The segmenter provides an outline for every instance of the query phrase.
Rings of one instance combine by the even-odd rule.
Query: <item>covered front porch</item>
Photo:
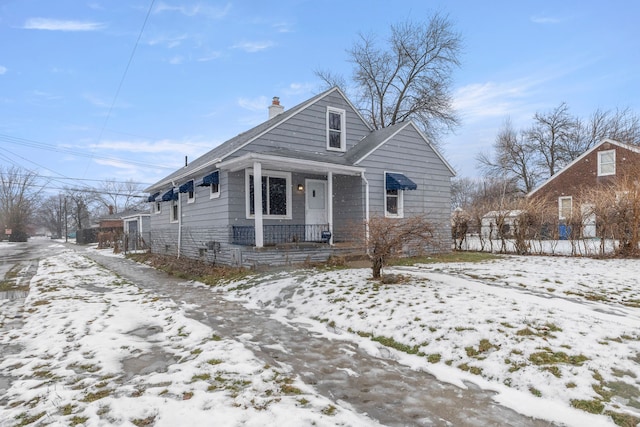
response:
[[[232,218],[230,244],[259,248],[285,244],[310,243],[332,245],[337,241],[354,241],[357,229],[360,240],[368,214],[368,185],[363,168],[308,159],[302,159],[259,153],[251,153],[217,165],[220,170],[225,170],[235,177],[236,182],[244,182],[245,216]]]

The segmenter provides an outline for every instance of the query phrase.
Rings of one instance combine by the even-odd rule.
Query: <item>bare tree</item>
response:
[[[565,148],[572,132],[574,128],[575,119],[569,114],[569,110],[567,104],[562,102],[559,106],[547,113],[535,113],[534,118],[534,123],[530,129],[526,131],[527,138],[535,151],[539,166],[547,171],[548,176],[552,176],[569,161]]]
[[[539,173],[536,167],[536,148],[527,139],[525,135],[516,131],[513,127],[510,120],[508,118],[496,138],[494,145],[494,156],[492,157],[484,153],[480,153],[476,158],[479,163],[481,170],[488,176],[496,178],[501,178],[505,180],[513,180],[523,193],[528,193],[534,188],[539,178]]]
[[[77,230],[85,229],[90,227],[90,221],[91,217],[90,213],[91,205],[95,204],[96,200],[96,194],[93,192],[84,191],[75,189],[67,189],[65,195],[65,207],[67,214],[71,220],[74,228]]]
[[[416,216],[400,219],[374,216],[367,222],[368,236],[366,243],[367,250],[372,263],[373,279],[380,279],[382,269],[390,259],[400,256],[404,252],[414,252],[419,253],[423,252],[425,247],[434,242],[434,231],[432,223],[422,216]]]
[[[64,210],[65,206],[64,197],[61,193],[57,195],[46,198],[40,205],[38,212],[38,218],[37,222],[44,227],[55,236],[59,238],[64,235],[65,214]]]
[[[103,182],[99,188],[99,193],[97,199],[103,208],[109,211],[112,206],[114,214],[115,213],[140,206],[145,200],[139,196],[143,190],[141,185],[129,180],[124,182],[113,179],[108,179]]]
[[[386,47],[380,48],[376,36],[360,34],[360,39],[348,52],[351,62],[355,65],[353,79],[358,91],[357,99],[361,110],[374,128],[379,129],[401,122],[413,119],[420,125],[425,134],[435,141],[440,134],[459,124],[452,106],[451,85],[452,71],[460,65],[459,57],[461,50],[461,35],[453,30],[453,25],[447,16],[436,13],[426,22],[407,21],[393,26]],[[344,84],[344,79],[329,72],[317,71],[317,75],[330,85]]]
[[[37,204],[37,199],[42,188],[36,184],[37,175],[33,172],[17,167],[13,167],[5,168],[0,165],[0,226],[11,230],[10,240],[15,241],[26,241],[28,234],[28,227],[33,218],[33,213]]]

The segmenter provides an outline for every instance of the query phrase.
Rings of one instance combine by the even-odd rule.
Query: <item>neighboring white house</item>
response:
[[[501,237],[500,228],[502,226],[502,237],[511,237],[513,232],[513,227],[515,226],[518,219],[525,211],[519,210],[501,210],[499,211],[490,211],[483,216],[481,222],[481,233],[484,238],[491,239],[497,239]]]

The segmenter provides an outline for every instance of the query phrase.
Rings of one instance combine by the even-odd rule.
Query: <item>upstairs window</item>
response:
[[[616,175],[616,161],[615,150],[599,151],[598,154],[598,176]]]
[[[327,112],[327,150],[338,151],[346,151],[345,113],[345,110],[328,107]]]

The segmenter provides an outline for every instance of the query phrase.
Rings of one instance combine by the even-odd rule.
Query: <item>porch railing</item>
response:
[[[267,225],[263,226],[263,237],[264,245],[272,245],[286,243],[311,242],[328,242],[330,235],[328,235],[329,228],[328,224],[294,224],[292,225]],[[255,226],[232,226],[232,243],[238,245],[246,245],[250,246],[255,245]]]

